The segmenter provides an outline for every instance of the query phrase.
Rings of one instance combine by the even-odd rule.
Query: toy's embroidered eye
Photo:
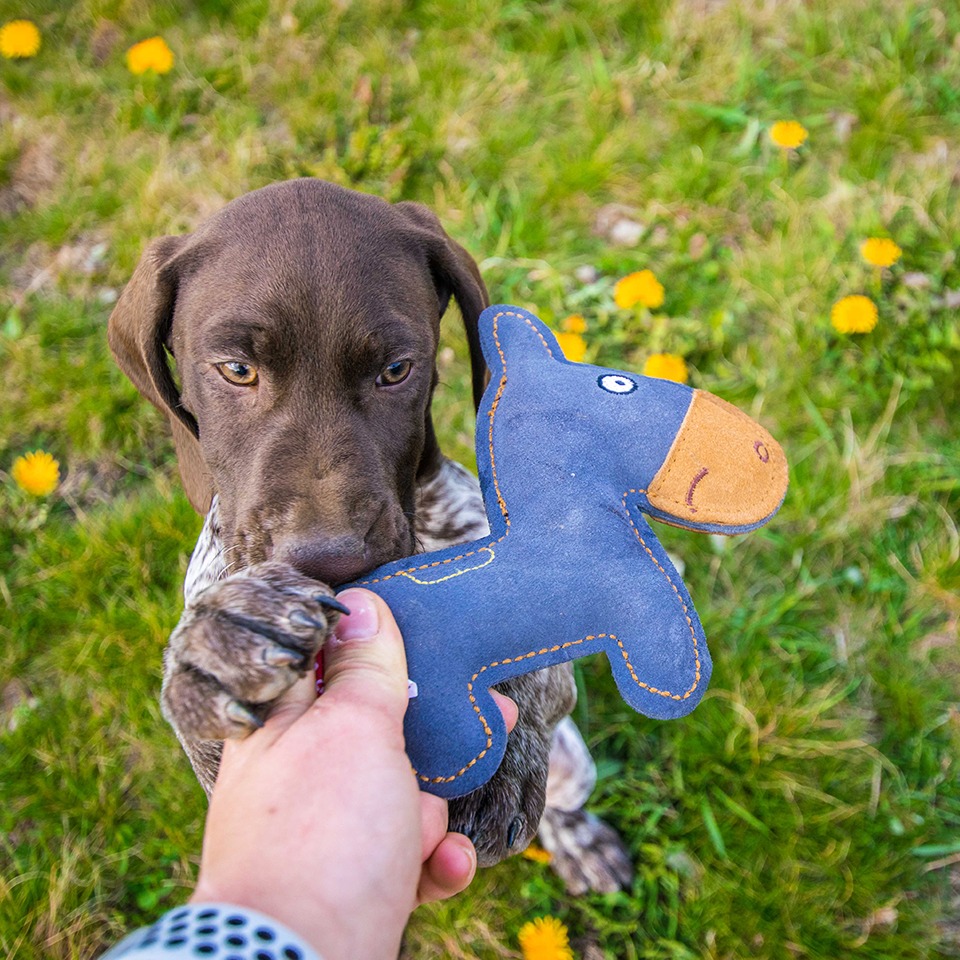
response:
[[[221,363],[215,364],[216,369],[227,381],[235,385],[250,386],[256,384],[258,377],[258,371],[256,367],[241,361],[228,361]]]
[[[608,374],[600,376],[597,382],[600,387],[608,392],[619,394],[627,394],[632,392],[637,389],[637,383],[628,377],[621,375]]]
[[[403,382],[409,374],[412,368],[412,361],[405,359],[391,363],[384,368],[376,379],[377,386],[392,386]]]

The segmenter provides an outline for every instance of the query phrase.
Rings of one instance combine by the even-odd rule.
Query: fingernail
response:
[[[355,590],[349,590],[340,595],[350,612],[339,619],[334,631],[334,635],[339,641],[343,642],[373,638],[379,631],[379,613],[375,602],[369,594],[363,591]]]
[[[460,847],[460,854],[462,858],[462,865],[460,869],[460,875],[469,883],[475,874],[477,868],[476,853],[475,848],[471,842],[469,846]]]

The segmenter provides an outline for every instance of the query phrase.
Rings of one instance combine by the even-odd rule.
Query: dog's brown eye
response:
[[[390,364],[383,369],[376,380],[377,386],[389,386],[398,384],[405,380],[409,374],[412,367],[411,360],[401,360]]]
[[[227,381],[233,384],[247,386],[255,384],[258,378],[258,372],[255,366],[239,361],[229,361],[222,363],[216,364],[216,368]]]

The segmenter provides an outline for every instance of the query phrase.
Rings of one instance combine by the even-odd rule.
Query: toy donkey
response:
[[[383,565],[357,584],[380,593],[392,608],[406,640],[409,675],[417,690],[406,713],[407,750],[423,789],[449,798],[476,790],[496,772],[507,742],[503,719],[487,690],[491,685],[518,674],[600,651],[607,655],[620,693],[634,709],[660,720],[687,715],[702,698],[712,669],[702,627],[686,588],[643,515],[697,531],[733,534],[755,529],[776,514],[787,488],[787,466],[782,450],[769,434],[741,411],[713,395],[669,381],[567,361],[547,326],[517,306],[489,307],[480,318],[484,354],[492,373],[477,419],[477,458],[491,534],[479,541]]]

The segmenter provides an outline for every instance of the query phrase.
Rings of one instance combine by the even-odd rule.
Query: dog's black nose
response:
[[[337,586],[355,579],[370,570],[374,565],[363,540],[355,536],[345,535],[333,538],[294,542],[283,546],[274,556],[285,561],[307,576],[333,586]]]

